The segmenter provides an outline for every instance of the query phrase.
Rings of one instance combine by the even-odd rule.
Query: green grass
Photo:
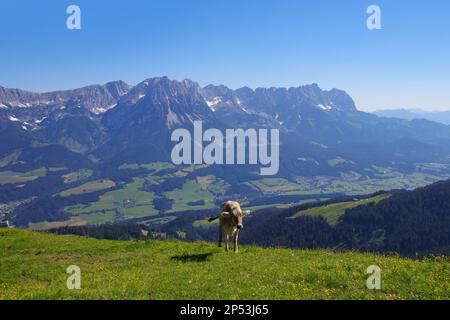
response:
[[[89,214],[81,214],[79,217],[85,221],[85,224],[90,225],[97,225],[109,223],[114,221],[115,217],[116,216],[115,211],[108,211],[104,212],[100,212]]]
[[[182,189],[176,189],[172,191],[166,192],[164,194],[166,198],[174,200],[173,208],[169,212],[183,211],[201,209],[211,209],[215,207],[214,199],[215,195],[211,189],[212,188],[217,188],[216,186],[212,187],[204,188],[196,181],[192,180],[188,180],[185,184],[184,182]],[[188,203],[204,200],[204,205],[193,206]],[[218,184],[223,183],[219,181]]]
[[[256,190],[266,194],[297,195],[311,195],[341,193],[349,195],[357,195],[374,193],[381,190],[404,189],[413,189],[427,185],[450,177],[447,171],[445,170],[446,166],[437,164],[420,164],[418,167],[419,172],[408,174],[404,174],[387,167],[378,167],[374,166],[366,169],[368,175],[364,175],[353,171],[340,172],[340,176],[317,176],[313,178],[302,177],[298,177],[295,182],[291,182],[285,179],[277,178],[270,178],[251,181],[246,184]],[[338,166],[342,164],[351,164],[351,162],[341,158],[337,158],[329,161],[329,166]]]
[[[100,179],[102,180],[99,180],[88,182],[77,187],[66,190],[59,193],[57,195],[61,197],[69,197],[71,196],[85,194],[112,188],[116,185],[112,180],[104,179]]]
[[[313,178],[299,177],[297,180],[298,190],[293,190],[289,192],[283,192],[284,195],[298,195],[321,194],[341,193],[349,195],[357,195],[374,193],[381,190],[406,189],[413,189],[434,183],[441,180],[445,180],[450,177],[448,172],[442,171],[437,172],[439,166],[436,164],[421,164],[420,168],[432,168],[436,171],[417,172],[410,174],[404,174],[386,167],[386,168],[374,166],[366,169],[367,173],[374,175],[371,177],[351,171],[345,172],[341,172],[340,177],[322,176],[318,176]]]
[[[423,171],[428,171],[435,172],[439,173],[443,171],[447,171],[449,167],[449,165],[448,164],[436,163],[418,163],[420,164],[416,164],[416,170]]]
[[[450,299],[449,258],[419,261],[361,253],[337,253],[322,250],[308,251],[281,249],[265,249],[254,247],[242,247],[239,254],[226,253],[212,244],[151,241],[135,242],[109,241],[67,236],[51,235],[20,230],[2,229],[0,233],[0,299],[218,299],[222,300],[233,299]],[[369,265],[378,265],[381,269],[382,290],[368,290],[366,286],[367,276],[366,271]],[[71,264],[81,267],[81,290],[69,290],[66,286],[67,277],[66,270]]]
[[[71,219],[64,221],[56,221],[50,222],[46,221],[35,223],[30,223],[28,224],[28,228],[32,230],[44,230],[55,229],[68,226],[82,226],[86,224],[86,221],[80,217],[72,217]]]
[[[253,212],[264,209],[273,208],[278,208],[282,209],[283,208],[287,208],[293,206],[298,205],[315,202],[319,201],[323,201],[330,200],[327,198],[322,198],[318,199],[309,199],[298,201],[294,203],[285,204],[281,203],[278,203],[263,205],[252,206],[248,207],[247,205],[243,204],[243,208],[252,212]]]
[[[124,170],[134,170],[143,169],[160,171],[166,169],[173,169],[175,166],[173,164],[164,162],[153,162],[155,163],[136,164],[138,163],[128,164],[126,163],[119,166],[119,169]]]
[[[282,193],[282,194],[295,191],[300,192],[299,184],[292,183],[285,179],[281,178],[265,178],[265,179],[250,181],[248,184],[256,190],[258,190],[264,193]]]
[[[176,220],[177,217],[175,216],[165,216],[161,217],[150,219],[141,222],[139,223],[144,224],[161,225],[166,224],[175,220]]]
[[[156,209],[153,206],[154,193],[141,190],[144,182],[144,178],[134,178],[132,183],[126,184],[123,189],[107,192],[100,197],[99,201],[84,205],[82,204],[64,208],[66,211],[74,215],[81,215],[87,222],[87,224],[96,224],[110,222],[114,220],[116,209],[124,216],[128,218],[135,218],[153,215],[158,213]],[[124,201],[131,201],[133,204],[124,205]]]
[[[67,170],[67,168],[65,167],[49,167],[48,170],[50,172],[59,172]]]
[[[16,150],[11,153],[0,159],[0,167],[5,167],[12,164],[16,163],[18,159],[21,154],[21,150]]]
[[[349,161],[341,157],[339,157],[329,160],[328,161],[329,166],[334,167],[341,165],[348,164],[354,164],[354,162],[353,161]]]
[[[32,181],[44,176],[47,174],[47,169],[43,167],[27,172],[21,172],[5,171],[1,171],[0,174],[0,185],[5,184],[11,184],[22,183]]]
[[[69,184],[72,183],[89,178],[93,173],[93,171],[89,169],[81,169],[75,172],[71,172],[62,176],[63,179],[65,184]]]
[[[99,224],[114,221],[117,211],[125,218],[138,218],[157,215],[158,211],[154,208],[153,203],[155,195],[153,192],[144,191],[143,188],[145,181],[151,185],[157,185],[166,179],[166,176],[159,176],[152,174],[145,174],[141,176],[133,178],[133,182],[127,184],[121,189],[108,192],[100,196],[99,200],[91,203],[74,205],[64,208],[65,211],[75,216],[79,216],[85,220],[87,224]],[[200,176],[193,180],[187,181],[181,189],[176,189],[165,193],[166,197],[174,200],[173,209],[167,212],[215,208],[214,200],[216,196],[221,195],[225,192],[229,185],[225,182],[212,176]],[[169,168],[167,163],[140,164],[121,165],[121,169],[138,169],[144,166],[149,169],[161,170]],[[193,206],[188,203],[201,200],[205,201],[205,205]],[[73,192],[73,189],[65,191],[64,193]],[[80,187],[74,189],[78,191]],[[126,206],[125,202],[130,202]]]
[[[325,219],[330,225],[335,226],[340,218],[345,212],[348,209],[354,208],[362,205],[366,205],[370,203],[376,203],[382,200],[389,198],[391,196],[388,194],[383,194],[367,199],[361,200],[344,202],[327,205],[316,207],[298,212],[293,216],[294,218],[302,216],[311,216],[315,217],[320,216],[324,217]]]

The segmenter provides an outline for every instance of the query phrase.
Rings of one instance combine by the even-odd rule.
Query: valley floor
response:
[[[319,250],[310,251],[279,249],[265,249],[254,247],[242,247],[239,255],[227,254],[212,244],[151,241],[109,241],[67,236],[60,236],[14,229],[0,229],[0,299],[450,299],[450,258],[420,261],[353,252],[341,253]],[[81,272],[81,290],[67,290],[67,268],[72,265],[80,266]],[[381,290],[368,290],[366,284],[369,275],[366,271],[371,264],[381,267]]]

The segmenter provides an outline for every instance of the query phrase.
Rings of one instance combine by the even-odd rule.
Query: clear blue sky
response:
[[[315,82],[325,89],[340,88],[349,92],[362,110],[400,107],[434,109],[450,109],[450,0],[415,1],[397,0],[198,0],[57,0],[1,0],[0,5],[0,85],[36,91],[45,91],[72,88],[119,79],[135,84],[149,77],[166,75],[175,79],[189,78],[202,84],[224,84],[232,88],[267,86],[296,86]],[[82,11],[82,31],[69,31],[66,27],[66,7],[71,4],[78,4]],[[382,10],[382,31],[369,31],[366,27],[366,9],[371,4],[378,4]]]

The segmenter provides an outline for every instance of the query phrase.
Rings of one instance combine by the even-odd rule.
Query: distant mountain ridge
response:
[[[167,77],[149,78],[132,87],[122,81],[110,82],[104,85],[93,85],[78,89],[38,94],[18,89],[0,88],[0,116],[6,120],[13,121],[19,130],[29,131],[23,134],[63,145],[73,151],[83,153],[93,151],[96,156],[116,162],[137,160],[142,161],[168,160],[170,143],[169,135],[171,130],[177,127],[190,127],[196,119],[204,122],[205,127],[231,128],[235,127],[278,128],[285,131],[295,130],[309,114],[318,116],[322,113],[343,111],[356,112],[355,104],[349,95],[343,91],[335,89],[328,91],[321,90],[317,84],[302,86],[295,88],[258,88],[254,90],[246,87],[236,90],[221,86],[210,85],[203,88],[197,83],[188,79],[181,81],[171,80]]]
[[[116,101],[130,90],[131,86],[122,81],[116,81],[101,85],[94,85],[72,90],[58,91],[46,93],[35,93],[18,89],[13,89],[5,88],[0,86],[0,105],[4,108],[13,107],[25,108],[40,105],[54,106],[59,105],[61,106],[70,101],[77,102],[89,111],[97,114],[106,111],[115,105]]]
[[[137,102],[145,89],[163,83],[174,88],[177,84],[190,86],[203,98],[210,108],[237,105],[245,104],[254,108],[261,103],[260,109],[268,111],[275,106],[281,106],[299,107],[303,104],[314,105],[323,110],[335,109],[345,111],[357,111],[354,102],[346,92],[336,89],[324,91],[316,84],[287,88],[258,88],[254,90],[246,87],[235,90],[230,89],[222,85],[218,86],[210,85],[202,88],[196,83],[187,79],[182,81],[170,80],[166,77],[148,79],[135,86],[129,85],[123,81],[113,81],[103,85],[92,85],[77,89],[50,92],[46,93],[36,93],[14,88],[5,88],[0,86],[0,104],[3,109],[10,107],[19,107],[24,108],[39,105],[63,104],[71,100],[78,100],[83,107],[94,113],[104,112],[111,108],[130,91],[130,96],[124,99],[123,102]]]
[[[450,111],[437,111],[431,112],[418,109],[390,109],[386,110],[377,110],[372,113],[382,117],[388,117],[409,120],[420,119],[424,119],[444,124],[450,125]]]

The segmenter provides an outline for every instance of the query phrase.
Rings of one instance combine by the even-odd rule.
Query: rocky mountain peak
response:
[[[70,102],[79,104],[79,106],[93,113],[99,114],[105,112],[116,105],[118,99],[129,91],[131,86],[122,81],[115,81],[102,85],[92,85],[77,89],[69,90],[65,90],[43,93],[38,93],[30,92],[18,89],[12,89],[0,87],[0,104],[3,109],[12,108],[26,108],[47,106],[51,109],[63,107]]]

